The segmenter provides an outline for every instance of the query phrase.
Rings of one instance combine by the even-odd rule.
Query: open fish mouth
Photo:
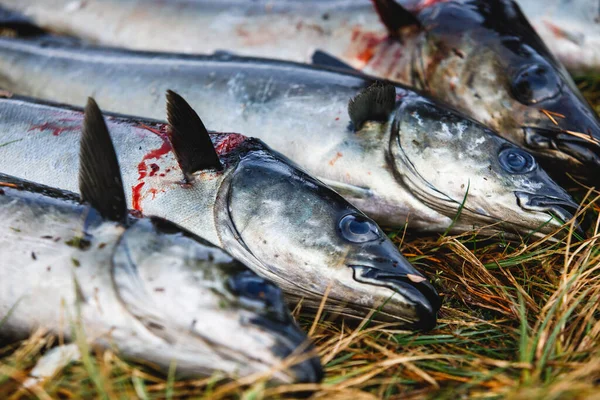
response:
[[[522,208],[529,211],[535,211],[549,213],[559,218],[564,222],[571,220],[579,207],[578,204],[571,200],[542,195],[537,195],[525,192],[515,192],[518,205]],[[581,227],[576,223],[576,228],[579,233],[583,234]]]
[[[316,353],[314,346],[310,343],[308,338],[292,320],[286,323],[280,322],[268,317],[259,316],[250,320],[250,323],[268,331],[277,337],[276,343],[271,350],[283,360],[288,357],[291,357],[291,363],[296,359],[299,361],[289,367],[289,371],[293,374],[294,382],[299,383],[318,383],[323,379],[324,373],[320,360]]]
[[[417,319],[414,323],[415,328],[426,330],[432,329],[436,324],[436,316],[437,312],[441,306],[441,301],[435,289],[425,278],[420,275],[406,274],[400,274],[367,266],[355,265],[349,265],[353,270],[353,276],[356,281],[377,286],[388,288],[400,294],[408,302],[414,307],[416,313]]]
[[[560,151],[575,159],[579,162],[587,166],[596,167],[600,167],[600,140],[593,135],[565,130],[523,126],[527,145],[534,149],[539,149],[543,151],[544,149]]]

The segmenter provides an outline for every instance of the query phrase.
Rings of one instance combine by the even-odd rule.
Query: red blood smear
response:
[[[58,136],[62,133],[68,131],[74,131],[80,129],[80,126],[61,126],[57,124],[51,122],[47,122],[40,125],[35,125],[31,127],[28,131],[36,131],[34,130],[45,131],[47,130],[52,131],[52,136]]]
[[[154,159],[158,159],[163,156],[170,152],[172,149],[171,145],[168,139],[167,130],[167,125],[165,124],[160,125],[159,129],[152,128],[144,124],[140,124],[140,127],[149,131],[155,134],[160,137],[164,141],[160,148],[152,150],[147,153],[142,160],[142,162],[147,160]]]
[[[142,182],[137,184],[137,185],[132,187],[132,205],[133,209],[141,212],[142,211],[141,204],[141,190],[144,185],[145,182]]]
[[[155,198],[157,194],[158,193],[159,193],[159,190],[154,188],[150,188],[152,189],[149,189],[149,191],[152,195],[152,199],[156,199]],[[162,189],[160,192],[163,192]]]
[[[421,1],[416,7],[414,11],[419,12],[423,10],[436,4],[448,1],[449,0],[421,0]]]
[[[225,134],[226,136],[222,139],[219,142],[215,147],[216,152],[220,155],[225,154],[229,152],[235,148],[247,139],[247,137],[243,135],[235,133]]]
[[[147,167],[145,163],[145,162],[142,161],[142,162],[138,164],[138,174],[139,172],[138,180],[140,180],[144,178],[147,174]]]
[[[379,33],[369,32],[362,32],[359,27],[354,27],[352,35],[352,41],[357,42],[357,46],[360,50],[357,55],[357,59],[365,63],[371,60],[375,53],[375,49],[379,44],[387,39],[387,35],[385,34],[383,35]]]
[[[140,127],[149,131],[155,134],[160,137],[163,141],[162,145],[157,149],[151,150],[146,154],[138,165],[138,169],[139,175],[138,180],[144,179],[147,175],[147,167],[145,161],[152,159],[158,159],[172,150],[171,144],[168,139],[167,130],[167,125],[165,124],[160,125],[159,129],[152,128],[144,124],[140,124]],[[150,176],[154,176],[159,168],[157,164],[151,164],[151,170]]]
[[[143,215],[140,211],[136,210],[128,210],[128,214],[133,217],[138,218],[142,218],[143,216]]]
[[[150,167],[151,171],[149,175],[151,177],[155,175],[160,169],[160,168],[157,164],[153,163],[149,165],[151,166]]]

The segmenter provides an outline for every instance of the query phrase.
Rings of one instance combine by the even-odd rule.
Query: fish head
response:
[[[486,124],[517,145],[525,147],[539,158],[549,172],[562,176],[567,170],[591,181],[597,180],[597,174],[590,172],[600,167],[600,120],[583,96],[564,67],[554,56],[532,27],[516,3],[509,0],[476,1],[470,0],[447,1],[404,1],[421,27],[422,40],[419,46],[419,60],[414,62],[418,84],[475,119]]]
[[[389,148],[389,157],[399,181],[423,203],[443,214],[456,219],[453,226],[456,230],[477,229],[496,231],[549,233],[572,217],[577,206],[566,192],[548,176],[531,154],[500,137],[488,128],[456,112],[438,105],[418,95],[404,97],[400,102],[392,120]]]
[[[251,139],[253,148],[236,157],[236,165],[223,184],[217,197],[218,219],[217,226],[221,227],[221,240],[228,244],[226,248],[238,248],[232,254],[245,262],[254,264],[257,271],[279,285],[292,300],[299,301],[308,308],[318,308],[325,293],[327,310],[351,317],[364,318],[370,310],[380,308],[377,318],[416,328],[431,329],[435,324],[440,301],[434,287],[403,256],[378,225],[331,189],[309,175],[284,156],[272,150],[256,139]]]
[[[182,228],[166,220],[154,217],[136,220],[121,237],[113,255],[112,276],[115,289],[124,307],[145,328],[142,337],[149,337],[148,341],[159,341],[159,345],[142,348],[144,358],[166,367],[174,363],[180,376],[211,375],[217,370],[233,377],[264,373],[277,382],[319,382],[323,375],[321,364],[308,338],[295,323],[287,307],[280,289],[270,282],[258,276],[223,251]]]

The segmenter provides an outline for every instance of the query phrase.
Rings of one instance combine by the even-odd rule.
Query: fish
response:
[[[220,132],[240,131],[263,140],[329,186],[381,225],[393,229],[407,228],[431,232],[462,232],[475,230],[487,236],[500,233],[542,236],[555,230],[571,218],[577,206],[566,192],[550,178],[529,153],[522,151],[487,128],[407,87],[384,82],[359,74],[289,62],[227,55],[203,56],[138,52],[77,44],[56,38],[0,39],[0,87],[28,96],[74,104],[83,102],[87,93],[93,93],[106,110],[159,118],[165,113],[161,93],[170,88],[182,94],[195,108],[203,110],[203,117],[209,126]]]
[[[187,53],[211,53],[217,51],[229,51],[239,55],[279,58],[300,62],[309,62],[315,50],[320,49],[341,59],[370,58],[372,47],[387,38],[387,32],[371,3],[365,0],[168,0],[1,0],[0,5],[25,14],[38,25],[53,31],[76,36],[95,43],[141,50],[182,52]],[[560,1],[518,0],[518,4],[527,18],[555,56],[572,72],[585,72],[600,69],[600,5],[597,0]],[[169,27],[156,35],[156,27]],[[436,1],[426,0],[421,4],[432,4]]]
[[[600,3],[596,0],[552,0],[545,2],[541,2],[534,0],[521,0],[517,2],[525,15],[548,48],[569,71],[574,74],[581,74],[597,72],[600,68]]]
[[[222,248],[261,276],[277,284],[292,304],[301,302],[303,309],[318,309],[323,302],[325,311],[349,319],[363,319],[373,310],[377,310],[374,320],[389,322],[408,329],[432,329],[436,323],[436,315],[441,303],[439,295],[423,274],[413,267],[377,224],[324,184],[309,175],[284,156],[272,150],[260,140],[235,133],[208,133],[201,119],[180,95],[168,91],[167,111],[168,123],[127,116],[105,115],[119,160],[129,207],[145,214],[166,218]],[[81,132],[82,111],[78,109],[33,102],[13,97],[2,99],[0,107],[1,141],[0,171],[22,178],[76,192],[79,187],[71,172],[78,166],[76,150]]]
[[[4,6],[22,13],[44,27],[72,34],[104,44],[142,49],[209,53],[220,50],[236,53],[307,61],[307,52],[319,50],[316,55],[329,54],[329,66],[337,59],[367,74],[396,81],[422,90],[491,128],[515,144],[532,152],[557,180],[569,183],[568,174],[587,184],[597,185],[597,175],[593,171],[600,166],[600,122],[595,112],[583,97],[566,70],[538,35],[514,1],[498,0],[372,0],[382,19],[375,20],[372,6],[365,1],[327,1],[307,7],[300,1],[185,1],[163,2],[132,0],[116,4],[110,1],[65,2],[3,1]],[[532,6],[530,1],[524,3],[533,14],[539,15],[539,6]],[[154,34],[157,26],[179,27],[161,30],[161,35]],[[594,6],[586,2],[581,8],[589,11]],[[541,17],[547,26],[548,12]],[[589,15],[599,17],[597,9]],[[324,57],[315,57],[313,61],[323,61]]]
[[[598,176],[594,171],[600,167],[600,120],[578,89],[564,66],[555,58],[514,1],[498,0],[483,1],[465,0],[440,1],[416,0],[397,2],[393,0],[373,0],[391,37],[373,49],[373,56],[362,66],[361,71],[408,84],[426,91],[436,98],[452,106],[493,129],[512,142],[532,152],[556,179],[565,181],[565,175],[569,174],[595,186]]]
[[[0,173],[0,320],[0,335],[11,340],[25,338],[38,329],[63,337],[68,342],[89,341],[90,345],[119,350],[120,356],[152,366],[164,373],[175,365],[177,377],[213,376],[217,372],[234,379],[252,375],[268,375],[276,383],[319,382],[324,376],[320,360],[305,334],[293,320],[279,288],[254,273],[224,251],[180,226],[159,217],[129,215],[116,155],[99,109],[93,100],[88,100],[81,135],[79,174],[73,169],[74,180],[79,182],[80,195]],[[294,356],[296,361],[281,368],[285,360],[293,361]]]

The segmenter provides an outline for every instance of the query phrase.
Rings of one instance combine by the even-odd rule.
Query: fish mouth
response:
[[[524,126],[525,140],[526,144],[533,149],[542,151],[547,150],[552,150],[564,153],[583,165],[595,168],[600,167],[600,141],[595,135],[566,130]]]
[[[575,213],[579,208],[578,204],[569,199],[565,199],[544,195],[537,195],[525,192],[516,191],[515,193],[518,205],[525,210],[549,213],[561,219],[563,223],[567,222],[573,218]],[[579,233],[584,234],[581,228],[576,222],[576,228]]]
[[[288,310],[287,304],[283,300],[283,294],[277,286],[250,271],[243,271],[230,278],[228,284],[231,291],[237,296],[239,300],[255,310],[259,314],[250,320],[251,324],[272,334],[276,339],[275,345],[271,349],[278,358],[284,359],[291,356],[296,358],[300,361],[288,367],[295,383],[319,383],[323,377],[323,370],[319,358],[315,354],[314,348],[307,337],[293,320]]]
[[[308,338],[293,320],[288,323],[283,323],[264,316],[258,316],[250,320],[251,324],[274,334],[277,339],[271,350],[282,360],[290,357],[291,361],[297,359],[298,361],[289,367],[289,371],[293,377],[294,383],[319,383],[323,379],[324,373],[323,368],[314,346],[310,342]]]
[[[435,288],[421,275],[412,271],[407,272],[383,270],[378,268],[361,265],[349,265],[353,270],[353,276],[356,281],[377,286],[388,288],[401,295],[415,310],[418,319],[413,324],[415,329],[426,330],[432,329],[436,326],[437,312],[441,306],[441,301]]]

